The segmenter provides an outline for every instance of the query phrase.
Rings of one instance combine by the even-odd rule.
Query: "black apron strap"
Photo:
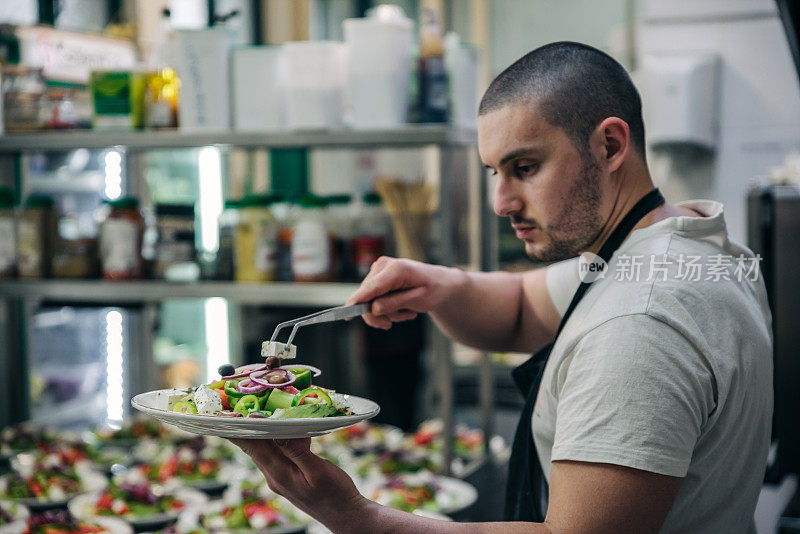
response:
[[[510,458],[505,507],[505,519],[509,521],[524,521],[541,522],[545,519],[548,495],[546,480],[533,442],[532,431],[532,417],[545,366],[555,342],[572,313],[590,286],[591,282],[581,282],[559,324],[554,340],[524,363],[512,371],[512,377],[526,400],[515,435]],[[654,209],[664,203],[664,199],[658,189],[654,189],[638,201],[617,226],[598,252],[598,256],[608,264],[612,256],[640,220]]]

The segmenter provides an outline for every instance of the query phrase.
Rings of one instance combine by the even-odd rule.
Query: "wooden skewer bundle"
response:
[[[386,209],[392,219],[397,245],[397,252],[398,256],[425,262],[431,215],[437,210],[437,197],[433,188],[425,182],[408,182],[392,177],[383,176],[376,179],[376,189],[381,198]]]

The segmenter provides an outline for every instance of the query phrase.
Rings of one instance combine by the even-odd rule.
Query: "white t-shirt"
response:
[[[572,314],[557,341],[545,369],[533,416],[533,439],[545,474],[549,481],[552,461],[563,460],[608,463],[684,478],[661,532],[724,533],[754,532],[753,515],[763,478],[770,437],[773,402],[771,319],[762,278],[751,250],[729,239],[720,203],[707,201],[682,202],[705,217],[674,216],[633,232],[609,261],[605,277],[594,282]],[[555,306],[563,316],[579,281],[576,258],[548,266],[547,286]]]

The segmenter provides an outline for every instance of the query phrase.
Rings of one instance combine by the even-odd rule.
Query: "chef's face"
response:
[[[484,163],[497,177],[494,202],[494,209],[497,214],[509,218],[518,238],[524,241],[527,255],[538,261],[549,262],[574,257],[594,243],[602,229],[601,204],[601,184],[604,178],[602,168],[591,154],[579,152],[561,128],[551,125],[540,116],[533,102],[528,101],[506,106],[480,116],[478,124],[479,152]]]

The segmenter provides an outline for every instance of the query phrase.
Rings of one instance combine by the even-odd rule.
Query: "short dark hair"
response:
[[[645,153],[645,139],[641,99],[637,90],[623,66],[606,53],[587,45],[567,41],[552,43],[533,50],[512,64],[494,79],[482,97],[479,109],[479,116],[532,97],[541,108],[544,119],[554,126],[562,128],[579,151],[587,151],[589,137],[594,128],[607,117],[619,117],[628,124],[632,143],[643,157]]]

